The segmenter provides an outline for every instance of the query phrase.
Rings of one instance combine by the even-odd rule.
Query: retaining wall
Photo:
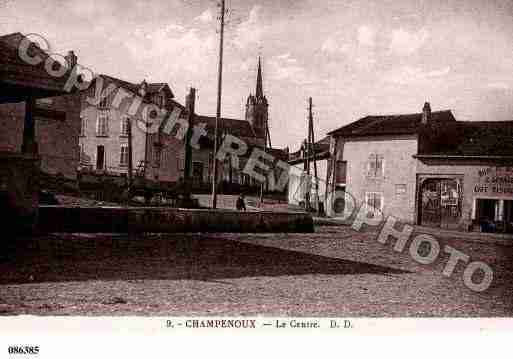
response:
[[[40,206],[37,227],[40,232],[115,233],[199,233],[227,232],[236,233],[276,233],[280,232],[293,233],[313,233],[313,220],[310,214],[304,213],[272,212],[242,212],[227,210],[193,209],[182,209],[147,207],[142,208],[126,207],[83,207],[61,206]]]

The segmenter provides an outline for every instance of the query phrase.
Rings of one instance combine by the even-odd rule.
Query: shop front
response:
[[[417,186],[417,224],[437,228],[470,231],[502,233],[513,233],[513,167],[510,162],[475,160],[471,161],[459,159],[423,159],[418,163]]]
[[[472,217],[474,226],[481,232],[513,233],[513,167],[486,167],[478,169],[473,192],[473,210]]]
[[[462,219],[462,188],[463,176],[456,176],[424,175],[419,180],[419,184],[420,190],[418,207],[419,211],[420,224],[425,226],[449,229],[459,229]]]

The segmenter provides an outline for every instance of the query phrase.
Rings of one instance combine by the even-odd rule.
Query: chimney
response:
[[[429,101],[428,103],[427,101],[424,105],[422,112],[422,124],[427,124],[431,117],[431,109]]]
[[[147,90],[147,82],[144,80],[143,80],[139,88],[139,94],[141,97],[145,97]]]
[[[77,57],[71,49],[65,57],[66,63],[66,64],[69,70],[72,70],[77,64]]]

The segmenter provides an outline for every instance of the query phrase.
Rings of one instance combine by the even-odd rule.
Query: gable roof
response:
[[[314,143],[315,158],[318,160],[322,160],[330,156],[330,144],[331,140],[329,135]],[[295,152],[290,153],[288,161],[290,165],[294,165],[299,163],[304,162],[305,158],[302,157],[302,152],[301,148]],[[310,161],[314,159],[313,153],[310,157]]]
[[[118,87],[122,87],[131,91],[131,92],[138,93],[139,87],[139,85],[114,77],[104,74],[100,74],[99,76],[103,77],[111,82],[112,82],[118,86]]]
[[[418,150],[417,157],[446,157],[454,156],[458,157],[513,156],[513,121],[457,121],[450,110],[431,112],[427,125],[422,123],[422,113],[399,115],[375,116],[367,116],[328,133],[333,137],[355,138],[367,136],[395,135],[418,135]]]
[[[144,102],[148,103],[152,103],[151,95],[160,91],[161,90],[168,92],[168,95],[166,103],[166,108],[171,111],[173,107],[177,105],[183,108],[183,106],[173,100],[174,95],[171,90],[167,83],[152,83],[148,85],[148,89],[143,99]],[[137,84],[114,77],[109,75],[103,74],[98,75],[113,83],[118,87],[121,87],[128,90],[134,94],[139,95],[140,84]]]
[[[266,151],[266,152],[271,154],[275,159],[281,160],[285,162],[287,162],[289,158],[289,153],[288,148],[282,148],[284,149],[276,148],[268,148]]]
[[[157,93],[161,91],[165,91],[168,92],[168,97],[170,98],[174,98],[174,94],[167,83],[149,83],[147,89],[147,94],[153,94]]]
[[[394,115],[372,116],[367,116],[349,124],[328,133],[328,135],[339,137],[356,137],[363,136],[386,135],[394,135],[417,134],[422,124],[422,113],[416,113],[414,114]],[[451,111],[448,110],[444,111],[436,111],[431,113],[429,122],[438,123],[447,123],[456,121]]]
[[[421,131],[421,140],[419,143],[419,155],[430,156],[470,156],[474,157],[485,156],[513,156],[513,121],[457,121],[457,122],[442,126],[431,126]]]
[[[256,135],[251,125],[248,121],[226,118],[221,118],[219,122],[219,126],[218,130],[222,133],[227,133],[236,137],[254,138]],[[195,124],[206,123],[206,129],[208,137],[213,139],[215,130],[215,121],[216,117],[209,116],[195,115]]]

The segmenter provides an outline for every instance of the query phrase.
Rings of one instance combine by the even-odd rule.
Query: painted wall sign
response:
[[[500,194],[513,195],[513,167],[490,167],[486,168],[482,168],[478,170],[478,181],[474,187],[474,193],[487,194],[485,193],[500,195]]]

